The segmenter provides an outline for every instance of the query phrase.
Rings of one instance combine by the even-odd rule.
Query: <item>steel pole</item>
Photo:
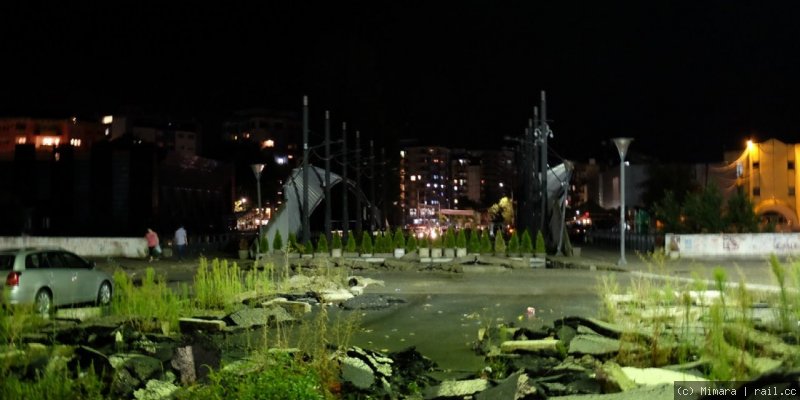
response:
[[[303,224],[303,241],[304,245],[308,245],[310,240],[309,204],[308,165],[309,152],[308,139],[309,134],[308,121],[308,101],[307,96],[303,96],[303,172]]]
[[[324,128],[325,132],[325,229],[325,233],[327,241],[330,243],[332,239],[331,234],[332,229],[331,224],[331,204],[330,189],[331,191],[330,174],[330,112],[326,110],[325,115],[325,124]]]

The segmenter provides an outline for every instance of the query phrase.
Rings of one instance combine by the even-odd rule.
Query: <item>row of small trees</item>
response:
[[[407,252],[412,252],[422,248],[466,249],[469,253],[513,255],[521,254],[544,253],[546,249],[542,232],[537,232],[535,249],[528,230],[524,231],[520,239],[514,230],[507,241],[499,231],[492,240],[487,231],[470,230],[469,239],[465,230],[459,230],[456,235],[454,228],[449,228],[444,235],[428,236],[418,240],[415,235],[410,235],[407,239],[402,229],[397,228],[394,235],[387,231],[376,233],[374,240],[368,232],[364,231],[360,242],[357,242],[353,231],[348,231],[347,241],[343,244],[342,237],[337,233],[332,234],[332,243],[329,245],[326,235],[320,235],[315,247],[311,245],[306,246],[298,242],[294,233],[290,233],[286,246],[279,231],[275,235],[271,247],[267,237],[263,237],[260,242],[260,252],[267,252],[271,249],[289,250],[303,254],[320,253],[328,253],[330,249],[341,249],[346,252],[352,253],[359,252],[363,254],[382,253],[391,253],[395,249],[403,249]]]

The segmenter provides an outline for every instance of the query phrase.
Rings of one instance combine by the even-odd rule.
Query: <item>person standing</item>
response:
[[[187,232],[182,224],[178,229],[175,231],[174,240],[176,248],[178,259],[182,260],[188,243]]]
[[[160,253],[160,247],[158,235],[150,228],[148,228],[145,237],[149,251],[149,260],[151,263],[154,259],[157,260]]]

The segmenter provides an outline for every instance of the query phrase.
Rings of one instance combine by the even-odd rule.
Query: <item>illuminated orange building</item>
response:
[[[70,147],[76,149],[75,153],[86,153],[93,143],[104,138],[104,127],[98,122],[83,121],[76,118],[62,119],[51,119],[19,117],[21,118],[0,118],[0,160],[13,160],[18,145],[26,145],[35,147],[37,158],[48,159],[52,157],[59,158],[59,153],[57,149],[61,147]]]

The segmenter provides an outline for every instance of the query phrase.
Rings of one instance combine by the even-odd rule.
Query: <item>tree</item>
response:
[[[411,234],[406,242],[406,251],[410,253],[411,252],[416,251],[418,248],[418,243],[415,235]]]
[[[356,240],[353,231],[348,231],[348,237],[346,245],[346,251],[352,253],[356,252],[357,246]]]
[[[456,239],[456,247],[458,248],[465,249],[467,246],[466,235],[464,229],[460,229]]]
[[[479,235],[476,229],[471,229],[469,242],[467,247],[469,253],[474,254],[479,253],[480,249],[480,242]]]
[[[332,248],[335,249],[342,249],[342,244],[341,237],[339,233],[334,233],[332,236]]]
[[[440,234],[430,238],[431,246],[432,248],[437,249],[441,249],[443,244],[443,235]]]
[[[364,231],[362,235],[361,248],[361,253],[364,254],[372,254],[373,252],[373,244],[372,239],[368,232]]]
[[[522,237],[521,244],[522,253],[528,254],[532,254],[533,250],[532,239],[528,229],[524,229]]]
[[[395,231],[393,243],[394,244],[394,248],[399,249],[405,248],[406,243],[405,237],[403,231],[399,226]]]
[[[269,242],[268,237],[265,235],[261,237],[260,242],[260,247],[259,251],[262,253],[268,253],[269,251]]]
[[[322,234],[324,235],[320,235],[320,237],[318,240],[317,245],[317,249],[316,249],[318,253],[328,253],[329,251],[327,239],[326,235]]]
[[[455,248],[455,235],[452,227],[449,227],[446,232],[445,234],[444,241],[444,248]]]
[[[303,249],[300,248],[297,241],[296,235],[294,232],[290,232],[288,238],[289,251],[297,251],[301,253]]]
[[[282,237],[280,231],[278,230],[275,235],[273,239],[273,249],[277,251],[282,251],[284,250]]]
[[[648,179],[641,184],[643,190],[642,199],[645,206],[650,209],[654,210],[657,204],[666,197],[667,192],[672,192],[679,205],[682,204],[688,194],[699,190],[699,186],[689,165],[684,165],[651,163],[647,169]]]
[[[506,243],[503,237],[503,235],[501,231],[497,231],[495,238],[495,245],[494,247],[495,255],[503,256],[506,255]]]
[[[725,223],[727,227],[727,231],[735,233],[747,233],[758,232],[758,218],[754,211],[755,207],[748,197],[743,188],[739,187],[729,198],[727,202]]]
[[[662,222],[664,232],[671,233],[681,233],[685,230],[681,220],[682,212],[682,207],[675,195],[671,190],[667,190],[664,195],[663,199],[657,202],[654,207],[656,218]]]
[[[516,231],[513,231],[508,242],[508,251],[509,255],[515,256],[519,254],[520,246],[519,239],[517,235]]]
[[[708,233],[721,233],[724,229],[724,222],[721,213],[723,202],[722,196],[718,188],[715,184],[711,183],[699,192],[691,193],[686,199],[684,206],[687,224],[691,232]]]
[[[546,253],[546,246],[544,237],[543,233],[540,229],[537,233],[536,239],[536,243],[535,252],[538,254]]]
[[[489,215],[491,216],[493,221],[501,221],[506,224],[513,224],[514,218],[514,211],[513,202],[507,197],[503,197],[496,203],[491,206],[488,211]]]
[[[488,231],[484,230],[481,235],[480,242],[480,252],[481,254],[485,254],[487,255],[492,253],[492,246],[489,237]]]

